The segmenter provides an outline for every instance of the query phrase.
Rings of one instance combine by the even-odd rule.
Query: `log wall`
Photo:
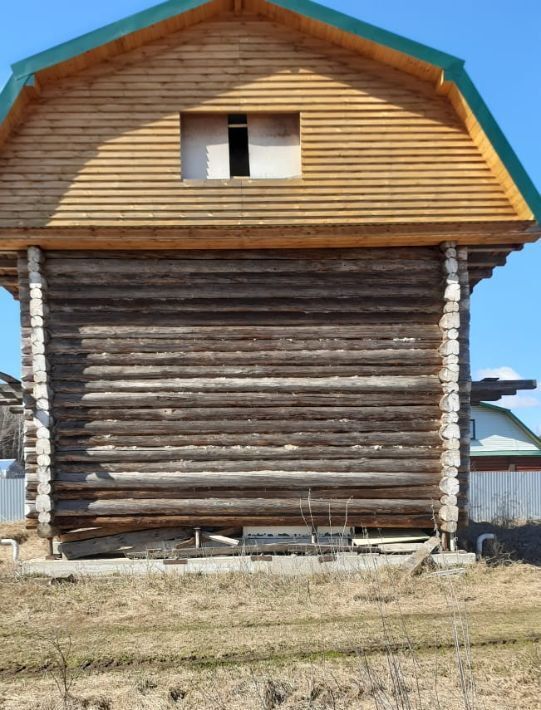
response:
[[[28,117],[0,154],[0,228],[178,226],[403,224],[517,221],[517,212],[447,97],[438,95],[435,86],[351,51],[254,15],[225,15],[105,61],[74,76],[42,87]],[[180,116],[184,112],[299,112],[301,121],[302,180],[242,180],[196,182],[182,180]]]
[[[432,527],[441,496],[441,397],[443,281],[442,254],[439,248],[208,252],[47,252],[44,269],[48,285],[48,354],[54,411],[54,523],[63,532],[88,524],[118,529],[169,525],[287,523],[348,524],[389,527]],[[37,486],[35,452],[28,451],[30,492]],[[26,342],[31,336],[30,315],[23,302],[23,332]],[[25,378],[32,378],[29,348],[25,349]],[[24,274],[20,285],[23,301],[26,297]]]

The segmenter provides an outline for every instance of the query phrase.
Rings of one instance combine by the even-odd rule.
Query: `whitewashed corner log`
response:
[[[441,423],[439,432],[442,443],[441,467],[439,525],[441,531],[448,534],[456,533],[459,516],[458,501],[459,486],[458,477],[461,461],[461,430],[459,424],[461,405],[460,389],[461,371],[460,357],[461,353],[461,312],[462,286],[459,272],[460,266],[456,243],[447,242],[442,244],[444,285],[442,314],[439,324],[442,336],[442,342],[439,350],[442,360],[442,365],[439,374],[443,395],[440,401]]]
[[[28,310],[32,317],[31,324],[30,344],[32,359],[32,374],[33,390],[32,419],[36,439],[35,450],[38,458],[36,474],[41,486],[35,502],[38,518],[38,532],[45,537],[50,537],[54,532],[53,524],[54,504],[52,493],[52,467],[51,463],[52,445],[52,432],[50,370],[46,354],[48,337],[46,327],[48,310],[47,303],[47,283],[44,273],[44,254],[38,247],[29,247],[27,253],[27,261],[29,285]]]
[[[460,361],[460,368],[461,404],[459,421],[461,430],[461,460],[459,471],[461,494],[468,499],[469,491],[470,461],[471,430],[470,426],[471,414],[471,372],[469,339],[470,329],[470,302],[469,263],[469,251],[467,246],[457,248],[459,284],[461,289],[460,312],[461,321],[459,333],[461,354]],[[461,515],[461,522],[466,524],[468,517],[468,505]]]

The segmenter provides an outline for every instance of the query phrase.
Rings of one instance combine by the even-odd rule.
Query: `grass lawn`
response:
[[[0,709],[54,710],[58,708],[112,710],[177,708],[239,710],[283,708],[403,709],[539,710],[541,693],[541,568],[528,565],[476,566],[461,576],[443,577],[427,573],[405,581],[396,569],[363,574],[286,577],[244,574],[89,578],[72,583],[53,584],[42,578],[20,578],[15,572],[4,549],[0,566]],[[40,543],[31,536],[22,545],[24,556],[34,556]]]

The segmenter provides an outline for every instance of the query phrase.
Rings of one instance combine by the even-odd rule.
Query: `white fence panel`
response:
[[[0,479],[0,522],[16,521],[25,519],[25,478],[15,478],[13,479]]]
[[[508,471],[495,471],[493,472],[471,472],[470,477],[469,508],[470,518],[476,522],[490,522],[498,520],[519,521],[541,521],[541,471],[512,472]]]

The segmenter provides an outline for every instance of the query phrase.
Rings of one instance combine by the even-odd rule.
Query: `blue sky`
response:
[[[451,3],[436,3],[432,0],[325,0],[324,4],[466,59],[468,70],[536,185],[541,186],[541,143],[539,130],[541,111],[541,84],[539,80],[541,36],[541,2],[537,0],[516,0],[512,3],[501,0],[455,0]],[[497,269],[493,278],[480,284],[474,292],[472,307],[472,363],[474,376],[502,375],[537,378],[541,382],[541,244],[526,246],[523,251],[512,255],[506,267]],[[3,2],[0,11],[0,87],[8,79],[12,62],[155,4],[155,0],[94,0],[85,4],[68,0],[20,0],[16,3]],[[0,370],[19,373],[18,307],[8,293],[0,289]],[[541,434],[541,391],[520,394],[503,402],[537,432]]]

